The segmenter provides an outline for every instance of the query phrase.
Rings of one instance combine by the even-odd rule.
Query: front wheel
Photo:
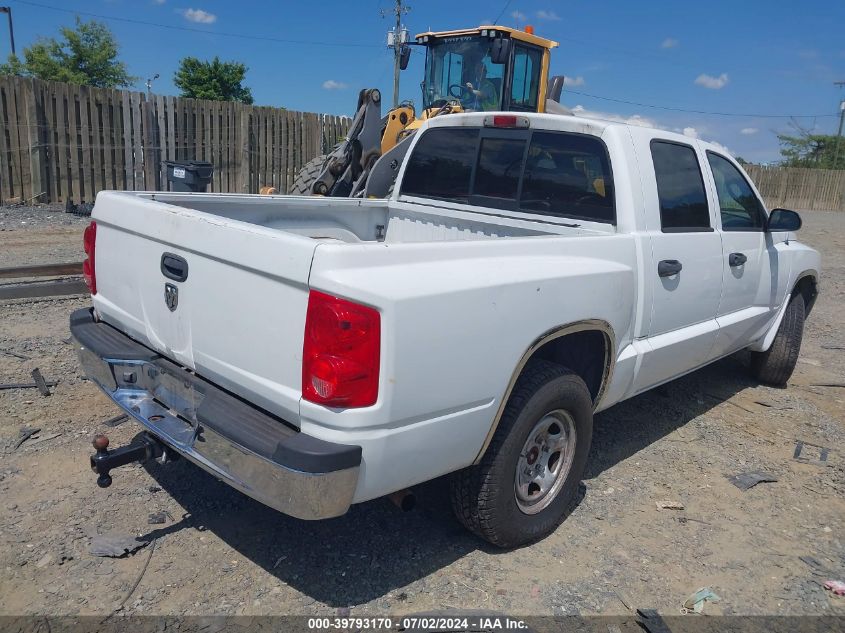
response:
[[[451,483],[452,506],[457,518],[471,531],[494,545],[507,548],[519,546],[543,538],[555,530],[571,510],[586,464],[592,437],[592,400],[587,386],[579,376],[560,366],[546,361],[533,361],[528,364],[514,387],[492,441],[479,464],[454,473]]]
[[[777,386],[784,386],[792,374],[797,363],[803,336],[803,331],[805,316],[805,303],[802,294],[795,294],[790,300],[773,342],[769,349],[764,352],[752,352],[751,359],[751,369],[754,376],[762,382]]]

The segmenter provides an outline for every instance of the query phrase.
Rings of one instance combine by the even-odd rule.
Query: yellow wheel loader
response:
[[[294,195],[317,195],[341,197],[383,197],[389,194],[409,144],[407,140],[427,119],[452,113],[485,111],[570,113],[559,103],[564,77],[549,77],[550,51],[559,43],[535,35],[530,27],[522,30],[498,26],[480,26],[472,29],[438,32],[427,32],[417,35],[415,45],[426,48],[425,74],[422,83],[422,109],[418,115],[412,103],[402,103],[382,117],[380,92],[376,89],[364,89],[359,93],[358,108],[347,137],[328,154],[316,157],[301,169],[288,193]],[[399,62],[403,71],[407,66],[411,49],[406,47]]]

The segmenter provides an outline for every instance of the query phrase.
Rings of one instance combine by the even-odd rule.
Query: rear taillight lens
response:
[[[95,222],[91,222],[84,232],[83,240],[84,244],[84,250],[86,257],[83,263],[83,278],[92,295],[97,294],[96,276],[95,267],[95,250],[97,226]]]
[[[380,352],[380,313],[375,309],[316,291],[310,291],[306,319],[303,352],[302,387],[304,400],[328,406],[347,408],[372,406],[376,402],[378,395]]]

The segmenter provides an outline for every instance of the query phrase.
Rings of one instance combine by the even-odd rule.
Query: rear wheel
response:
[[[328,155],[323,154],[316,157],[309,161],[304,165],[296,176],[288,192],[291,195],[313,195],[312,186],[321,172]]]
[[[752,352],[751,361],[751,369],[754,376],[762,382],[777,386],[784,386],[792,374],[797,363],[803,336],[803,329],[805,317],[805,303],[801,294],[797,293],[791,298],[774,340],[769,349],[764,352]]]
[[[492,441],[479,464],[455,473],[451,482],[452,505],[457,518],[471,531],[493,544],[502,547],[514,547],[537,540],[551,533],[571,511],[587,461],[592,435],[592,402],[589,390],[581,378],[563,367],[546,361],[532,361],[523,372],[514,388]]]

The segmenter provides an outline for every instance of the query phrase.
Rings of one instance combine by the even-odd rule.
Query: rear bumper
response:
[[[303,519],[321,519],[342,515],[349,509],[356,488],[361,461],[361,447],[331,443],[306,435],[279,419],[253,406],[170,361],[105,323],[95,321],[90,308],[73,312],[70,319],[71,333],[79,345],[78,353],[84,371],[110,398],[166,445],[226,483],[255,499],[286,514]]]

